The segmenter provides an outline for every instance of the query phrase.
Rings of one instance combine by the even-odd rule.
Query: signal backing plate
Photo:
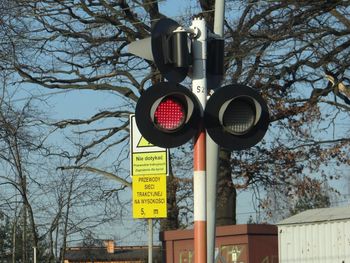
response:
[[[214,93],[207,102],[204,114],[204,124],[208,134],[213,140],[215,142],[219,145],[230,150],[241,150],[249,148],[256,144],[264,137],[269,125],[269,114],[266,102],[265,101],[258,92],[248,86],[236,84],[232,84],[220,88],[214,92]],[[220,121],[219,113],[222,105],[226,102],[242,96],[251,98],[260,104],[261,110],[260,118],[248,132],[241,135],[235,135],[230,133],[225,130]]]

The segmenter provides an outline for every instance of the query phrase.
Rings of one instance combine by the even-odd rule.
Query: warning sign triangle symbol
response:
[[[155,146],[149,142],[142,136],[141,137],[137,145],[137,147],[150,147]]]

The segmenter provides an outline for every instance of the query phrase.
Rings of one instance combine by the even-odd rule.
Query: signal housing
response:
[[[135,117],[137,125],[142,135],[151,143],[157,146],[165,148],[170,148],[179,146],[190,140],[198,131],[199,123],[202,118],[202,108],[196,96],[189,90],[180,84],[169,82],[161,82],[149,88],[141,95],[136,106]],[[173,112],[164,112],[169,109],[167,103],[174,104],[169,106],[172,108]]]
[[[222,87],[215,91],[208,101],[204,113],[204,125],[210,137],[219,145],[230,150],[241,150],[246,149],[255,145],[264,137],[269,125],[269,114],[266,102],[257,91],[247,86],[237,84],[233,84]]]

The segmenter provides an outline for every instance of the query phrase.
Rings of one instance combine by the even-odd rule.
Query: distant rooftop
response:
[[[313,209],[302,212],[298,214],[285,219],[276,224],[278,225],[288,225],[297,224],[312,223],[316,223],[334,221],[350,219],[350,205],[345,207],[322,208],[320,209]]]
[[[138,263],[143,262],[147,262],[148,256],[148,247],[144,246],[115,246],[114,240],[103,240],[103,246],[81,247],[70,247],[65,250],[64,263],[97,262],[106,262],[104,263],[113,262],[115,263],[120,262],[136,262]],[[161,248],[158,246],[153,246],[153,262],[157,263],[161,262]]]
[[[146,262],[148,255],[148,248],[144,247],[142,248],[116,249],[114,253],[108,253],[105,248],[71,248],[66,250],[65,255],[65,259],[69,262],[127,262]],[[153,253],[156,258],[160,257],[160,248],[153,248]],[[159,260],[154,262],[160,262],[160,258]]]

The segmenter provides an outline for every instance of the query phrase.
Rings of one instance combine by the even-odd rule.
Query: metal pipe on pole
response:
[[[194,251],[195,263],[202,263],[207,262],[206,223],[206,153],[206,134],[202,123],[200,123],[199,132],[198,136],[195,138],[194,147],[194,173],[193,180],[194,202]],[[193,41],[193,64],[192,91],[196,96],[204,110],[207,97],[206,63],[207,53],[207,30],[205,20],[200,18],[195,18],[192,22],[191,28],[193,29],[195,33]]]
[[[225,4],[225,0],[216,0],[215,3],[214,23],[214,33],[221,37],[224,37],[224,22]]]
[[[207,262],[211,263],[215,262],[215,251],[216,229],[216,210],[217,182],[218,164],[219,146],[209,137],[211,136],[206,136],[206,158],[207,180],[207,187],[206,185],[207,193],[207,258]],[[225,7],[224,9],[225,1],[223,0],[215,0],[214,27],[214,33],[222,38],[224,35],[224,17]],[[214,89],[219,87],[210,87]]]

